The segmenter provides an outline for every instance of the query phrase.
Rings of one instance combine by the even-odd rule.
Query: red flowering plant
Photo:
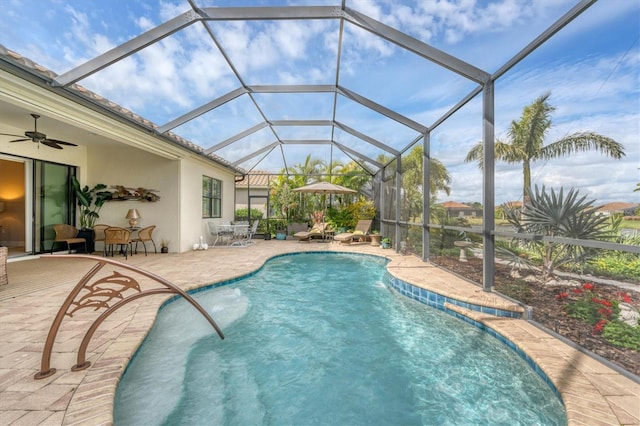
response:
[[[565,306],[568,316],[585,322],[593,326],[591,334],[600,336],[606,342],[615,346],[636,350],[640,350],[640,325],[632,326],[619,320],[620,311],[619,303],[632,303],[631,295],[624,292],[617,292],[614,297],[604,297],[598,294],[595,284],[587,283],[570,291],[563,291],[555,296],[556,300]]]
[[[605,326],[608,322],[617,320],[620,310],[618,304],[619,300],[610,300],[600,297],[596,291],[596,286],[592,283],[585,283],[581,287],[572,289],[571,293],[575,296],[568,301],[566,308],[569,316],[594,325],[593,334],[600,334]],[[556,299],[561,300],[569,299],[569,295],[566,291],[556,295]],[[630,299],[628,294],[626,298],[620,292],[619,294],[622,300]]]

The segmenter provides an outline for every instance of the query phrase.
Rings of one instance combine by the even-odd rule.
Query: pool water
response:
[[[189,305],[180,299],[162,308],[155,325],[123,377],[117,391],[114,414],[115,425],[553,425],[567,423],[564,407],[549,387],[519,356],[492,336],[452,316],[409,299],[384,286],[385,260],[376,257],[333,253],[304,253],[273,258],[256,274],[228,285],[193,294],[223,329],[227,339],[220,341],[210,325]]]

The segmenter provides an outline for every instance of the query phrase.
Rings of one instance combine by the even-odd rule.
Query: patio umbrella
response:
[[[311,184],[305,186],[293,189],[293,191],[302,193],[321,194],[353,194],[358,192],[355,190],[338,185],[327,182],[319,182]],[[323,242],[325,239],[325,211],[323,211],[322,221],[323,237]],[[326,210],[326,204],[323,209]]]

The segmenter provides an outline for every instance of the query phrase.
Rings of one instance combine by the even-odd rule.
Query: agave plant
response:
[[[594,200],[587,200],[585,196],[579,197],[578,191],[572,188],[565,196],[563,189],[557,192],[552,189],[548,193],[543,185],[540,191],[536,185],[534,193],[530,195],[530,202],[524,210],[509,208],[505,210],[507,221],[520,233],[546,237],[562,237],[574,239],[595,240],[603,240],[610,239],[610,228],[607,217],[597,215],[593,206]],[[526,248],[542,260],[542,276],[544,280],[554,275],[554,270],[559,266],[569,262],[581,263],[597,253],[592,249],[567,243],[545,241],[535,238],[523,242]]]

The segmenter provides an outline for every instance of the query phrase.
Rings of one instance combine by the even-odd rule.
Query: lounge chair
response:
[[[368,234],[373,220],[359,220],[353,232],[341,233],[334,236],[332,240],[347,244],[349,244],[356,241],[361,242],[368,240]]]
[[[316,223],[307,231],[302,231],[294,233],[294,238],[298,239],[298,241],[305,241],[309,242],[312,239],[321,239],[326,238],[331,232],[327,229],[326,224],[322,223]]]

